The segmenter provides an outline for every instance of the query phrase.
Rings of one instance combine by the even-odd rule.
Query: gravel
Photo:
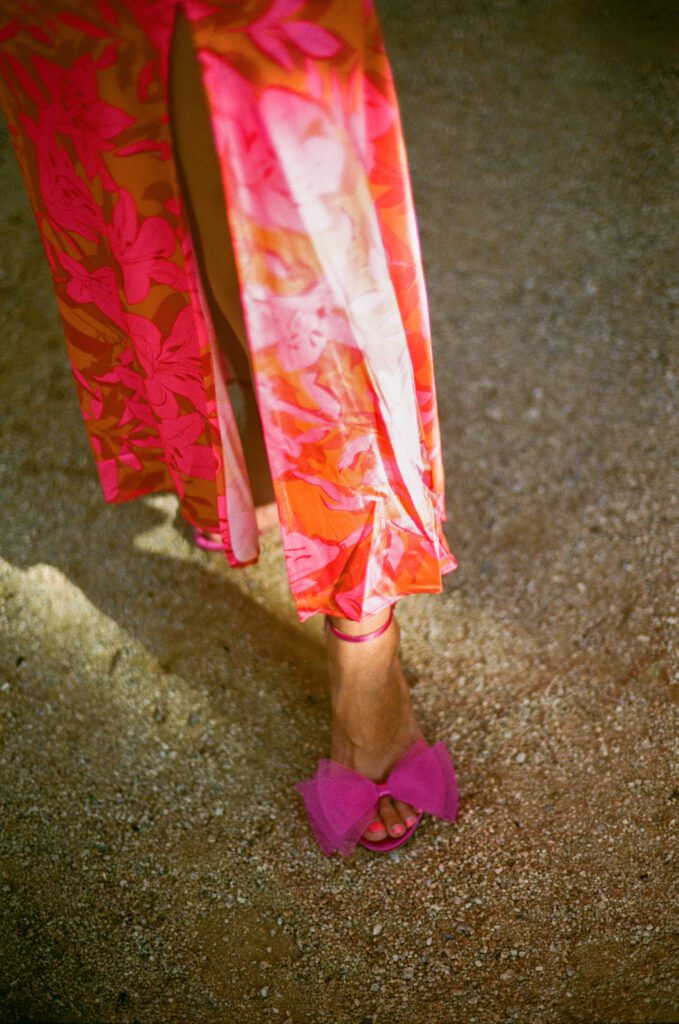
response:
[[[3,235],[0,460],[0,798],[0,1019],[4,1022],[165,1024],[281,1021],[303,1024],[647,1024],[679,1020],[676,875],[677,777],[677,383],[675,182],[676,18],[669,3],[492,0],[424,3],[385,0],[379,5],[402,106],[430,296],[448,487],[448,538],[461,566],[438,596],[407,597],[399,606],[403,660],[426,738],[447,742],[458,772],[462,801],[455,825],[425,816],[412,841],[389,857],[358,849],[350,860],[323,858],[313,840],[295,784],[329,751],[329,708],[320,622],[297,623],[279,547],[266,542],[258,565],[239,571],[194,546],[169,494],[114,507],[103,503],[76,401],[44,255],[5,133],[0,154]]]

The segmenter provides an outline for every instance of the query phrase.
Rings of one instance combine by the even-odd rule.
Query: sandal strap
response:
[[[394,606],[391,604],[389,617],[382,626],[371,632],[361,635],[351,635],[339,629],[331,622],[330,618],[326,613],[325,620],[325,628],[330,630],[336,636],[340,639],[348,642],[357,643],[373,640],[383,634],[390,627],[394,614]]]

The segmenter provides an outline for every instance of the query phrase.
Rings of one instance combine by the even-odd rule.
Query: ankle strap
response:
[[[350,635],[338,629],[330,620],[328,615],[325,616],[325,628],[330,630],[336,636],[340,639],[348,642],[357,643],[369,641],[375,639],[384,633],[390,627],[394,614],[394,606],[390,606],[390,613],[387,620],[382,626],[375,630],[366,634],[360,635]]]

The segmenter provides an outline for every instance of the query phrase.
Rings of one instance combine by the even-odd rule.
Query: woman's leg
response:
[[[330,757],[377,781],[383,780],[399,758],[422,734],[412,708],[409,688],[398,658],[400,630],[395,616],[390,626],[380,637],[360,643],[345,642],[329,631],[327,640],[330,672],[331,699],[333,715]],[[378,841],[385,838],[387,832],[395,837],[411,824],[416,811],[413,807],[385,796],[380,799],[375,819],[381,827],[363,833],[367,838]],[[338,629],[351,635],[362,635],[377,629],[387,621],[390,612],[383,612],[358,622],[331,616],[331,621]]]
[[[219,166],[209,122],[207,106],[190,30],[182,11],[178,8],[170,61],[170,107],[179,174],[204,288],[216,329],[240,381],[251,381],[251,366]],[[395,619],[387,631],[379,638],[359,644],[347,643],[330,634],[328,640],[333,725],[331,757],[377,780],[383,779],[401,755],[421,734],[411,707],[409,690],[397,656],[399,629]],[[256,505],[273,501],[273,492],[256,404],[251,386],[244,389],[247,410],[244,437],[244,450]],[[383,796],[377,806],[380,829],[365,833],[368,838],[379,841],[389,832],[397,836],[415,810],[410,806]],[[388,613],[381,613],[359,623],[338,617],[332,620],[339,629],[351,633],[369,633],[384,623]]]
[[[242,387],[245,412],[243,431],[243,448],[255,505],[262,507],[274,501],[273,487],[253,385],[249,347],[242,310],[237,272],[228,221],[219,164],[210,123],[207,104],[190,28],[182,9],[178,6],[170,56],[170,80],[169,85],[170,119],[179,179],[205,294],[218,337]]]

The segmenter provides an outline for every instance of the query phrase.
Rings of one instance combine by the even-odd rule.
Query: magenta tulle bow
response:
[[[337,851],[343,856],[349,856],[374,815],[378,799],[385,794],[442,819],[455,821],[458,805],[458,795],[455,771],[448,751],[441,740],[429,747],[423,739],[418,739],[394,766],[384,783],[376,783],[360,773],[331,759],[321,758],[315,777],[295,784],[302,796],[313,832],[324,854],[330,855]]]

